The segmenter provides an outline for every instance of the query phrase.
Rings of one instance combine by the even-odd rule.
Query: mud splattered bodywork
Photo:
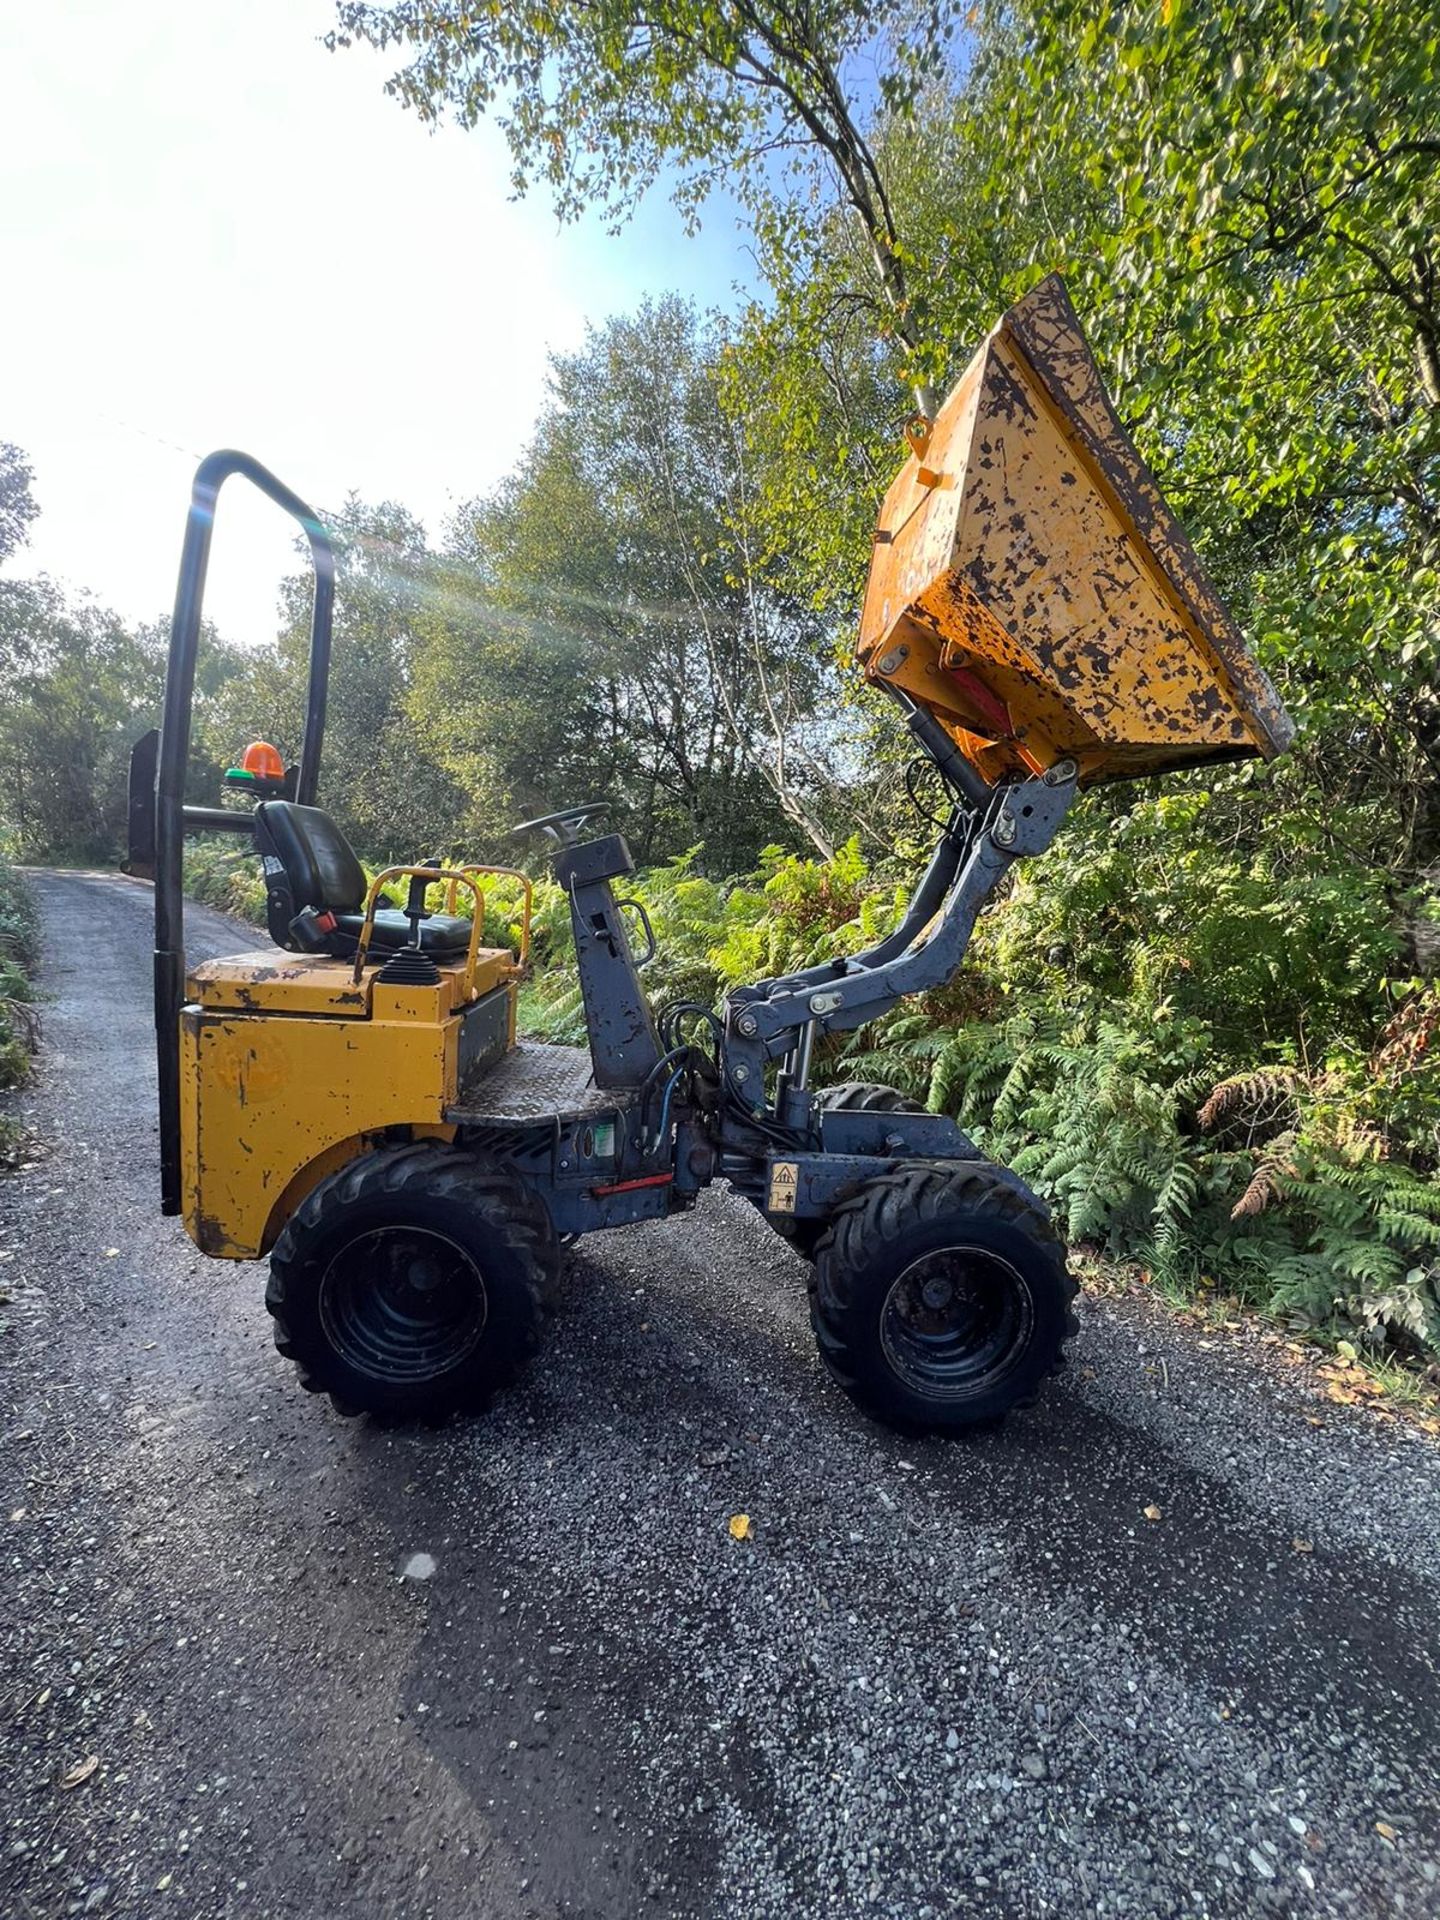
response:
[[[1040,773],[1064,757],[1076,761],[1081,783],[1284,751],[1291,725],[1115,414],[1063,286],[1053,275],[1001,319],[932,423],[912,430],[912,457],[891,487],[882,509],[861,628],[860,658],[870,679],[896,688],[931,712],[983,778]]]

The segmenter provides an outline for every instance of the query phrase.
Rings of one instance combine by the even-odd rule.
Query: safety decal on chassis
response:
[[[768,1208],[770,1212],[795,1212],[798,1181],[798,1163],[785,1161],[772,1162],[770,1178]]]

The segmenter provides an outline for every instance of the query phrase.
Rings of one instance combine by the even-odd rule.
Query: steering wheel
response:
[[[585,824],[593,818],[603,816],[609,809],[610,803],[604,799],[556,811],[516,825],[509,831],[513,838],[532,831],[545,831],[559,846],[568,846],[576,843]]]

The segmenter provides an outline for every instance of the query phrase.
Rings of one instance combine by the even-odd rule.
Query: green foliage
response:
[[[1165,792],[1099,796],[1084,803],[1044,861],[1023,869],[1004,912],[983,922],[978,947],[1008,995],[1025,1002],[1048,995],[1095,1013],[1122,1003],[1137,1025],[1160,1000],[1208,1024],[1221,1059],[1314,1058],[1344,1039],[1365,1040],[1387,1009],[1382,983],[1397,965],[1397,935],[1384,875],[1369,867],[1341,863],[1305,813],[1268,813],[1272,783],[1248,773],[1171,783]]]
[[[1333,1326],[1338,1322],[1406,1343],[1432,1355],[1440,1353],[1440,1187],[1404,1166],[1334,1140],[1312,1126],[1299,1133],[1274,1173],[1275,1204],[1252,1226],[1220,1236],[1208,1256],[1214,1266],[1232,1274],[1246,1293],[1310,1326]]]
[[[28,538],[28,527],[40,511],[32,493],[33,471],[20,448],[0,440],[0,563],[9,557]]]
[[[1200,1175],[1188,1158],[1179,1122],[1213,1078],[1206,1065],[1211,1037],[1205,1028],[1161,1002],[1143,1033],[1111,1017],[1090,1025],[1053,1009],[1019,1014],[1000,1024],[976,1024],[957,1033],[934,1061],[930,1087],[931,1108],[952,1112],[990,1154],[1015,1166],[1055,1207],[1071,1242],[1101,1244],[1122,1255],[1172,1248],[1182,1238],[1203,1190]]]
[[[41,578],[0,581],[0,818],[6,822],[7,845],[14,856],[25,860],[108,861],[118,857],[125,840],[129,752],[137,737],[158,722],[163,690],[166,629],[158,624],[131,631],[116,615]],[[242,656],[207,628],[201,635],[196,677],[196,738],[187,777],[188,797],[213,802],[222,767],[233,756],[206,758],[206,718]]]
[[[644,976],[647,990],[658,1011],[681,1000],[716,1006],[730,986],[807,965],[829,953],[853,951],[886,932],[903,896],[898,888],[873,889],[856,843],[851,841],[828,862],[803,860],[776,847],[766,849],[757,872],[723,885],[694,872],[694,850],[627,883],[627,891],[643,903],[654,927],[660,951]],[[535,955],[541,974],[526,1003],[538,1031],[549,1037],[583,1039],[583,1015],[573,982],[568,907],[563,891],[548,881],[537,887]]]
[[[700,841],[713,873],[748,865],[777,828],[828,853],[832,788],[826,695],[831,685],[823,633],[808,603],[776,589],[752,552],[749,475],[738,430],[722,409],[713,369],[721,338],[682,303],[671,299],[591,330],[581,352],[552,359],[552,404],[515,475],[492,496],[462,511],[451,533],[453,560],[473,589],[428,653],[410,704],[414,728],[459,780],[469,773],[501,787],[513,818],[549,809],[556,793],[610,795],[625,804],[627,828],[642,860]]]
[[[187,897],[260,926],[265,926],[265,886],[253,848],[223,838],[188,840],[184,848],[183,883]]]
[[[878,92],[894,106],[911,100],[926,74],[944,62],[955,8],[916,9],[892,0],[835,0],[815,8],[763,3],[738,9],[708,0],[675,0],[646,8],[625,0],[581,7],[476,9],[453,0],[384,5],[342,0],[334,46],[359,38],[383,48],[403,46],[412,58],[390,83],[390,90],[427,120],[450,110],[465,126],[496,112],[511,146],[517,191],[539,178],[551,189],[564,215],[596,203],[615,208],[632,204],[667,166],[679,167],[682,203],[694,205],[707,189],[774,150],[832,139],[846,103],[829,99],[827,84],[860,48],[871,48]]]
[[[38,1038],[38,1022],[34,1013],[31,977],[38,960],[38,921],[33,898],[24,880],[11,866],[0,862],[0,1089],[16,1086],[29,1077],[30,1058]],[[0,1126],[0,1137],[9,1130]],[[7,1149],[0,1143],[0,1156]]]
[[[5,669],[0,702],[0,816],[7,820],[12,851],[20,858],[71,857],[102,859],[115,849],[115,823],[124,819],[125,767],[130,743],[158,710],[161,676],[157,655],[112,616],[87,603],[71,604],[50,582],[0,582],[0,659]]]
[[[1365,1081],[1359,1076],[1251,1073],[1214,1087],[1213,1036],[1162,1001],[1143,1030],[1109,1019],[1068,1021],[1055,1009],[961,1030],[934,1060],[929,1082],[931,1107],[954,1113],[987,1151],[1011,1164],[1051,1201],[1070,1241],[1141,1259],[1172,1286],[1221,1285],[1298,1325],[1347,1327],[1440,1353],[1440,1185],[1367,1122]],[[1440,1099],[1432,1085],[1425,1103],[1426,1130],[1440,1124]]]
[[[1018,38],[997,35],[987,59],[1012,76],[1007,187],[1024,198],[1044,193],[1051,179],[1082,174],[1087,194],[1057,230],[1034,237],[1017,278],[1060,264],[1070,275],[1161,481],[1198,528],[1203,551],[1279,674],[1301,732],[1304,771],[1321,805],[1381,801],[1380,834],[1355,849],[1389,867],[1433,859],[1437,833],[1436,573],[1440,527],[1434,505],[1440,449],[1440,297],[1433,243],[1440,211],[1435,120],[1440,44],[1432,25],[1362,0],[1293,9],[1247,0],[1182,0],[1174,6],[1110,0],[1102,6],[1023,6]],[[1050,105],[1038,126],[1024,103],[1042,90]]]

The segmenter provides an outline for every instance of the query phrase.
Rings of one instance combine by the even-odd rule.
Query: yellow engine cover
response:
[[[449,1136],[443,1113],[459,1095],[462,1027],[468,1018],[486,1021],[493,1034],[486,1058],[514,1043],[515,966],[508,950],[482,951],[477,960],[473,996],[466,998],[463,967],[442,967],[438,986],[393,986],[377,980],[378,966],[353,983],[350,962],[270,951],[208,962],[192,971],[181,1016],[182,1217],[193,1240],[208,1255],[251,1259],[267,1252],[291,1213],[315,1184],[394,1126]]]

